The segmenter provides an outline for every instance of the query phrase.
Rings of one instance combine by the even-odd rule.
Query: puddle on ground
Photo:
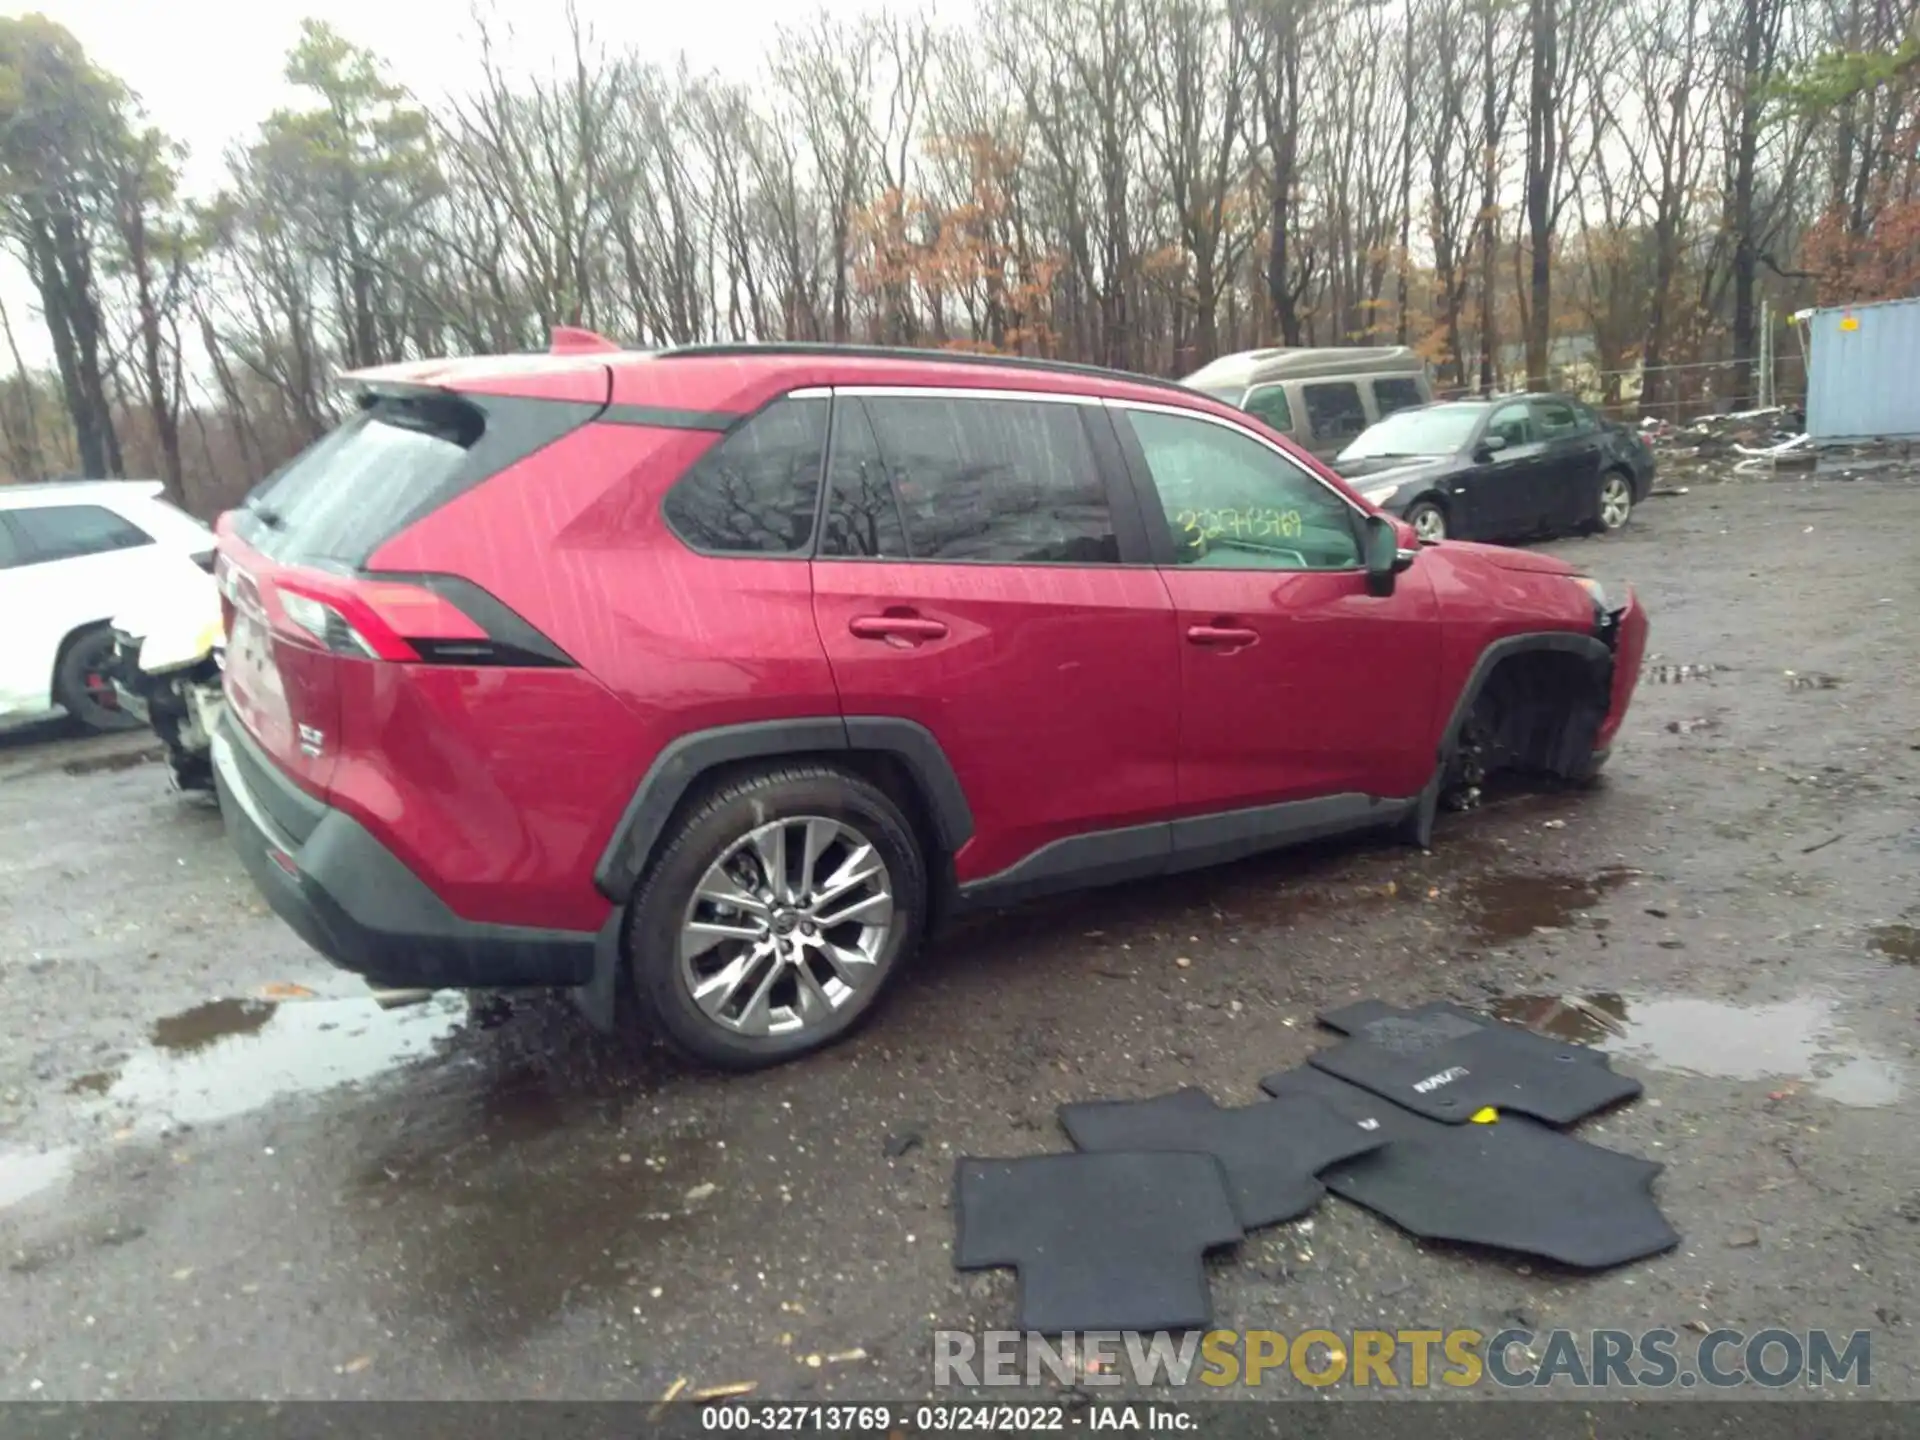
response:
[[[1628,867],[1609,867],[1587,877],[1563,874],[1501,873],[1478,875],[1460,887],[1476,935],[1488,944],[1516,941],[1541,928],[1562,928],[1599,902],[1602,896],[1644,872]]]
[[[279,1003],[259,1000],[217,1000],[159,1021],[152,1028],[152,1043],[115,1069],[82,1076],[69,1088],[160,1123],[197,1124],[228,1118],[290,1096],[311,1094],[374,1077],[427,1054],[465,1021],[466,1007],[459,996],[443,996],[416,1006],[387,1011],[368,998]]]
[[[273,1018],[276,1008],[273,1003],[247,999],[218,999],[154,1022],[150,1038],[156,1047],[178,1054],[191,1054],[230,1038],[257,1033]]]
[[[1920,927],[1908,924],[1889,924],[1874,928],[1872,935],[1872,944],[1874,949],[1897,964],[1920,965]]]
[[[1725,665],[1709,662],[1705,663],[1667,663],[1643,665],[1641,675],[1643,682],[1661,684],[1672,684],[1709,679],[1732,668]]]
[[[1817,672],[1798,673],[1788,670],[1785,674],[1788,690],[1793,691],[1822,690],[1838,689],[1844,682],[1840,678],[1827,673]]]
[[[381,1254],[397,1244],[400,1261],[390,1272],[399,1299],[450,1328],[450,1338],[463,1349],[508,1350],[582,1298],[626,1296],[642,1305],[674,1256],[687,1254],[691,1234],[748,1234],[765,1218],[751,1194],[730,1183],[724,1138],[700,1125],[659,1130],[643,1119],[630,1128],[621,1123],[618,1100],[580,1094],[541,1065],[529,1063],[493,1076],[455,1068],[438,1070],[408,1092],[409,1122],[364,1163],[346,1191],[352,1223]]]
[[[75,1146],[41,1151],[0,1149],[0,1211],[47,1189],[64,1180],[71,1171],[77,1152]]]
[[[1674,1073],[1741,1081],[1784,1079],[1804,1081],[1813,1093],[1842,1105],[1880,1108],[1898,1103],[1907,1089],[1907,1071],[1899,1063],[1865,1052],[1836,1019],[1833,1000],[1810,994],[1778,1002],[1747,1005],[1680,996],[1632,997],[1610,992],[1581,996],[1510,996],[1492,1005],[1494,1015],[1550,1036],[1596,1046],[1614,1055]]]

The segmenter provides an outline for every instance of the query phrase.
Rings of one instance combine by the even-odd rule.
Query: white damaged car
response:
[[[120,708],[148,723],[166,744],[168,764],[178,788],[212,792],[210,742],[223,708],[224,619],[215,578],[190,560],[156,574],[147,595],[112,619],[113,650],[109,670]]]

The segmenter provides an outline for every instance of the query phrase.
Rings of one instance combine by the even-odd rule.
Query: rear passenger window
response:
[[[843,397],[834,405],[834,430],[828,476],[828,499],[820,555],[839,558],[910,558],[902,517],[863,402],[856,397]]]
[[[662,507],[670,526],[690,547],[710,553],[753,555],[792,555],[806,552],[811,542],[825,449],[829,403],[823,398],[777,400],[708,450],[668,492]]]
[[[1401,377],[1383,377],[1371,381],[1378,417],[1383,419],[1396,411],[1416,407],[1426,403],[1418,385],[1413,379]]]
[[[27,563],[68,559],[153,544],[151,536],[113,511],[97,505],[26,507],[11,512],[12,520],[27,554]]]
[[[1369,424],[1358,386],[1350,382],[1303,384],[1302,396],[1315,440],[1326,440],[1351,438],[1363,432]]]
[[[1291,408],[1284,387],[1275,385],[1253,391],[1247,397],[1243,408],[1271,428],[1282,433],[1290,432],[1293,427]]]
[[[920,560],[1017,563],[1103,564],[1119,562],[1119,549],[1106,490],[1077,403],[903,397],[870,397],[865,403],[879,457],[891,479],[911,557]]]

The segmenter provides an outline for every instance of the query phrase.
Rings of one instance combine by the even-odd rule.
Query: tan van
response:
[[[1431,402],[1433,394],[1427,363],[1409,346],[1322,348],[1271,348],[1226,355],[1184,378],[1180,383],[1247,411],[1323,459],[1331,459],[1365,429],[1393,412]]]

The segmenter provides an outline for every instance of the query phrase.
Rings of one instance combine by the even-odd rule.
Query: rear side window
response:
[[[668,493],[662,508],[670,526],[689,546],[707,553],[771,556],[804,554],[810,546],[821,480],[829,404],[824,398],[779,399],[723,438],[700,458]]]
[[[69,559],[154,544],[152,536],[115,512],[99,505],[74,505],[31,507],[11,511],[11,519],[25,553],[23,564]]]
[[[863,401],[856,397],[842,397],[835,406],[832,453],[829,465],[829,489],[825,528],[820,549],[822,556],[841,558],[910,558],[902,516]]]
[[[1369,424],[1358,386],[1350,382],[1324,382],[1302,385],[1302,399],[1308,415],[1314,437],[1318,440],[1333,440],[1350,438],[1363,432]]]
[[[240,536],[272,560],[289,563],[329,562],[358,568],[386,541],[487,478],[516,463],[589,420],[602,407],[581,403],[435,392],[368,399],[362,410],[257,486],[234,519]]]
[[[1372,380],[1373,392],[1378,416],[1383,419],[1396,411],[1416,407],[1426,403],[1418,384],[1412,378],[1398,377],[1383,377]]]
[[[865,401],[880,458],[892,480],[912,559],[954,562],[1112,564],[1120,559],[1111,506],[1078,403],[876,396]]]
[[[1277,384],[1252,391],[1246,398],[1244,409],[1274,430],[1284,433],[1292,431],[1293,425],[1291,407],[1284,388]]]

